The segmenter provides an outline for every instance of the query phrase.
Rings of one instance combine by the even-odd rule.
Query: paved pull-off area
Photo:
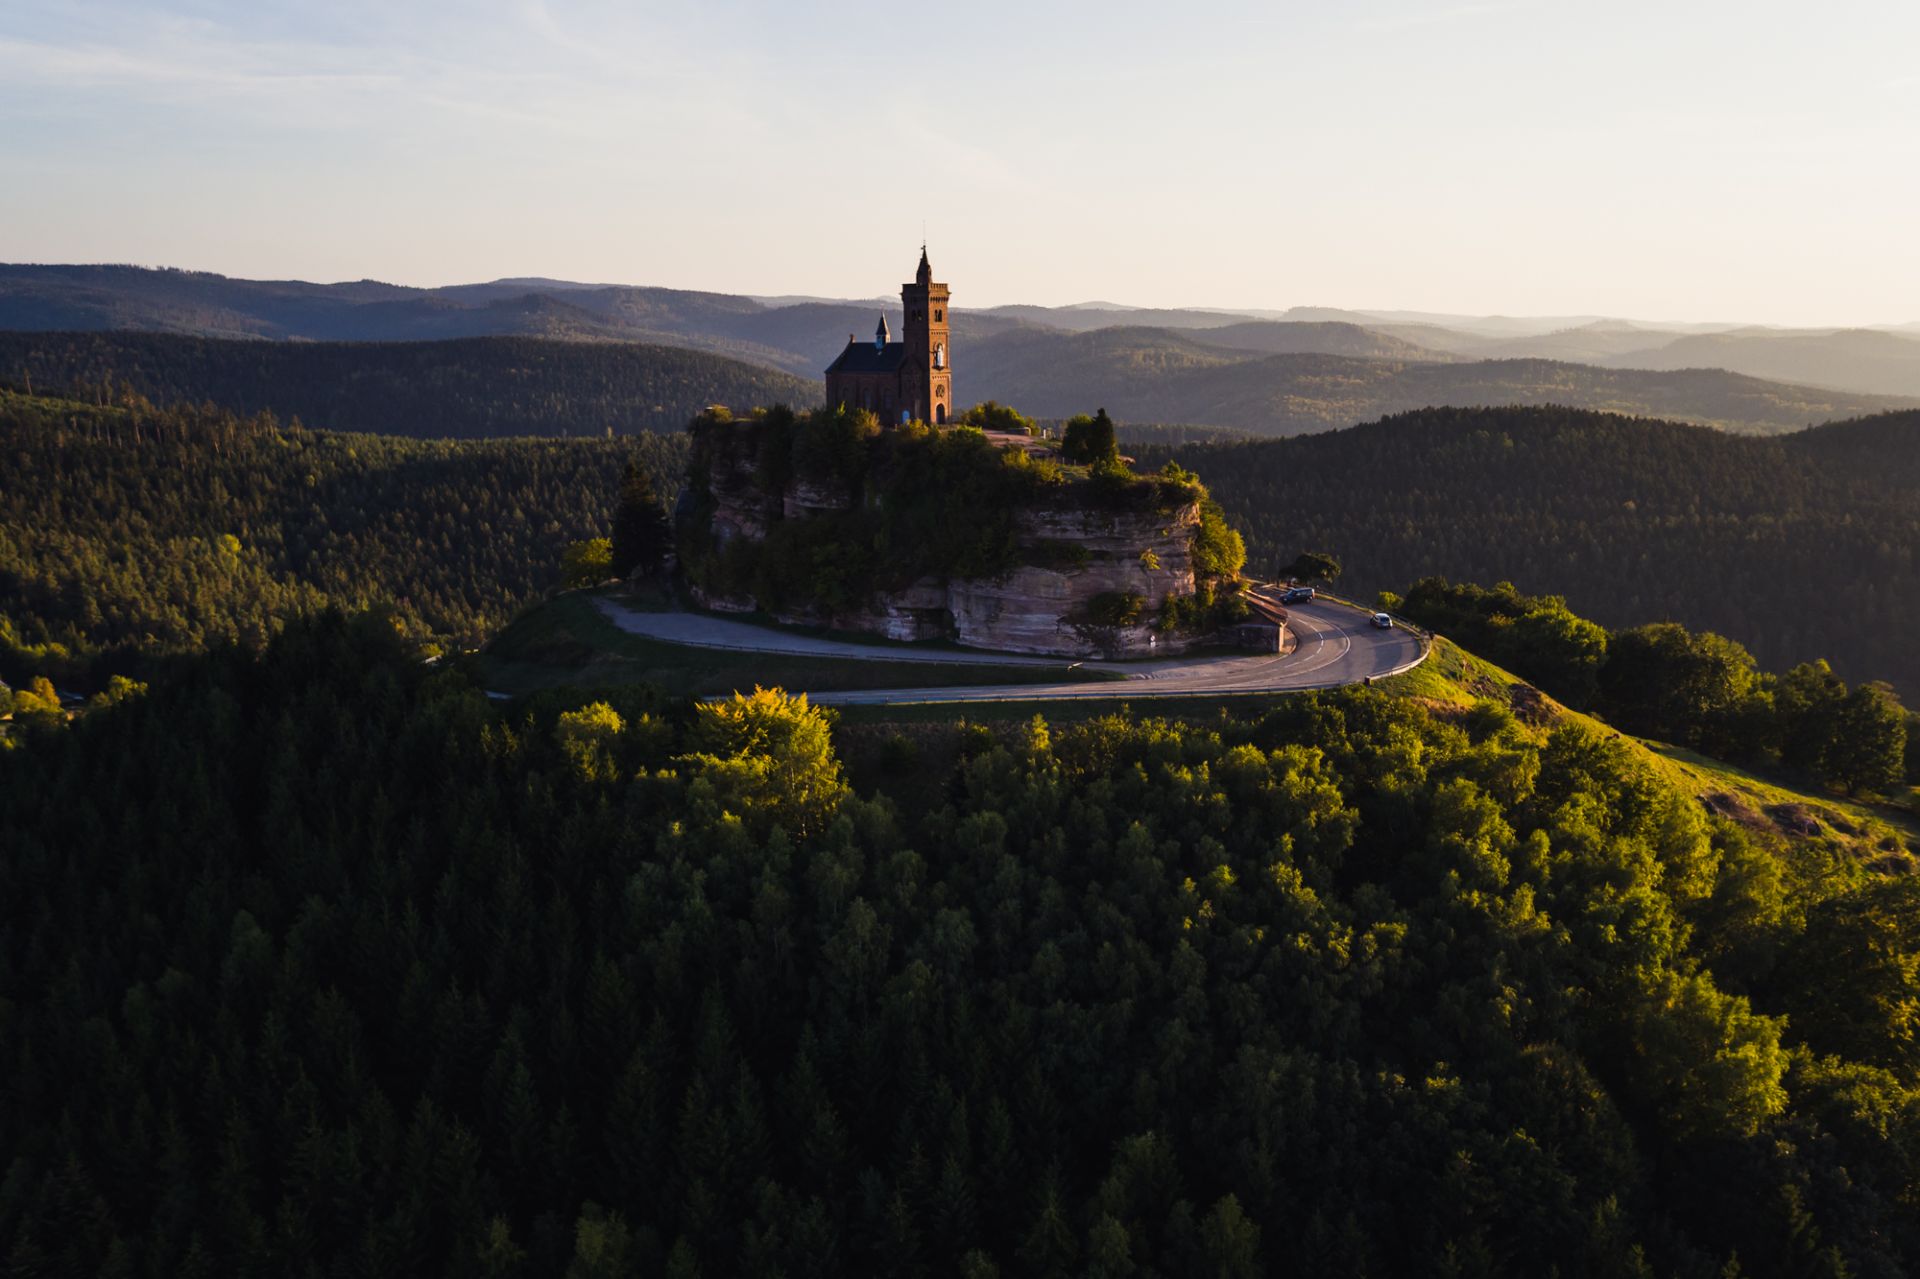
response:
[[[1190,657],[1126,662],[1086,662],[1086,668],[1123,674],[1125,681],[890,689],[808,693],[813,702],[842,705],[1065,700],[1070,698],[1127,699],[1298,691],[1346,686],[1412,668],[1426,655],[1420,639],[1405,629],[1375,629],[1368,612],[1324,599],[1290,608],[1290,626],[1298,642],[1292,653]],[[621,629],[648,638],[683,645],[806,656],[937,664],[1064,666],[1065,659],[966,650],[895,647],[802,634],[709,614],[635,611],[603,597],[596,604]]]

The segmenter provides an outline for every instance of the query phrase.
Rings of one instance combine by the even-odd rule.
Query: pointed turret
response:
[[[932,273],[925,244],[923,243],[922,251],[915,279],[916,283],[924,286],[932,283]]]
[[[884,351],[890,337],[889,331],[885,315],[881,314],[875,333],[875,345],[876,351]]]

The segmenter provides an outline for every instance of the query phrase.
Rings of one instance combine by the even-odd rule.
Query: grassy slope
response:
[[[1914,869],[1914,850],[1920,847],[1920,822],[1907,810],[1852,801],[1804,785],[1798,779],[1769,777],[1665,743],[1627,738],[1646,765],[1657,777],[1763,837],[1777,836],[1817,847],[1835,861],[1903,871]],[[1480,696],[1515,705],[1517,689],[1519,702],[1540,706],[1539,732],[1569,718],[1606,733],[1614,730],[1600,721],[1568,709],[1531,689],[1521,679],[1441,638],[1432,661],[1384,685],[1395,693],[1420,699],[1439,711],[1467,706]]]
[[[647,681],[675,693],[700,696],[751,690],[755,685],[800,688],[817,691],[905,687],[942,687],[995,683],[1051,683],[1108,678],[1104,674],[1067,666],[987,665],[940,662],[939,653],[905,646],[887,649],[889,660],[817,658],[699,648],[654,641],[620,630],[594,605],[590,592],[562,596],[528,610],[496,637],[475,659],[486,688],[517,695],[554,687],[610,687]],[[622,601],[643,608],[654,601]]]

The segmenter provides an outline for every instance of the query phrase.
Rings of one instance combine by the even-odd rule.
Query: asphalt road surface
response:
[[[1375,629],[1369,612],[1325,599],[1290,607],[1291,627],[1299,642],[1292,653],[1236,655],[1085,664],[1089,668],[1122,674],[1124,681],[808,692],[815,703],[844,705],[1121,699],[1231,695],[1334,688],[1382,677],[1417,665],[1425,653],[1419,639],[1405,629]],[[890,647],[800,634],[704,614],[633,611],[603,597],[597,605],[621,630],[683,645],[810,656],[918,663],[1061,666],[1062,659],[959,650]]]

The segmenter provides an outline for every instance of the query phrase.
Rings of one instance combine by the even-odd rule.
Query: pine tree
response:
[[[667,513],[656,494],[649,476],[630,460],[626,466],[621,483],[612,532],[613,571],[616,576],[626,577],[636,573],[651,575],[663,566],[670,545],[671,529]]]

